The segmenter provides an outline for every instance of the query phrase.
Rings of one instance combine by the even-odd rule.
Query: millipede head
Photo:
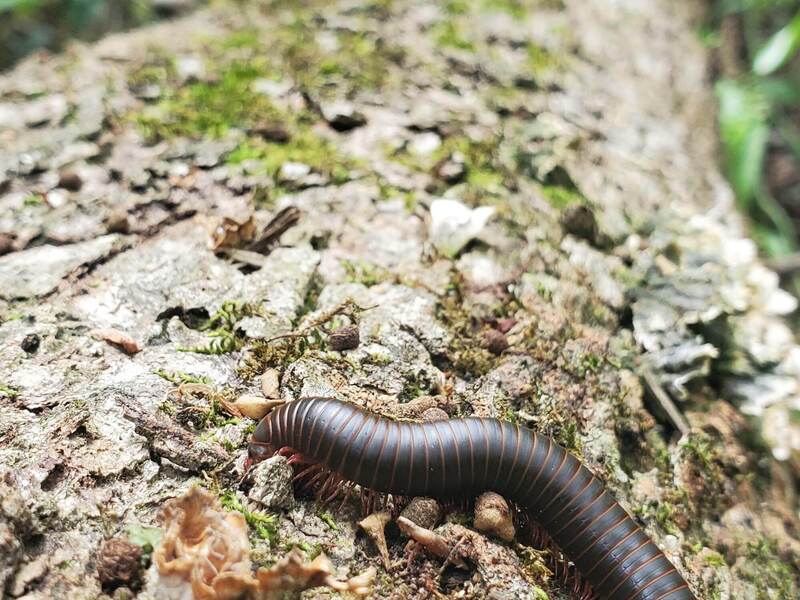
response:
[[[248,466],[258,463],[270,457],[274,454],[274,450],[269,444],[253,441],[251,441],[248,447],[248,457],[246,462]]]

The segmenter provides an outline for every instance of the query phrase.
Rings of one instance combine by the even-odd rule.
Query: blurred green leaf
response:
[[[762,183],[763,164],[770,132],[767,120],[769,113],[769,104],[763,95],[757,89],[745,82],[730,80],[722,80],[717,83],[716,90],[720,105],[719,117],[720,121],[720,131],[725,151],[726,169],[741,206],[747,211]]]
[[[783,117],[778,121],[777,130],[779,134],[794,154],[797,160],[800,161],[800,130],[789,118]]]
[[[753,236],[759,245],[768,256],[773,257],[787,256],[795,251],[796,247],[792,240],[770,227],[758,225],[753,225],[752,230]]]
[[[38,7],[44,0],[0,0],[0,13],[20,9],[29,10]]]
[[[800,11],[788,24],[772,36],[768,40],[756,53],[753,63],[753,71],[760,75],[768,75],[774,72],[786,63],[797,51],[800,46]]]
[[[753,83],[756,89],[771,105],[780,105],[792,108],[800,105],[800,83],[782,78],[759,78]]]

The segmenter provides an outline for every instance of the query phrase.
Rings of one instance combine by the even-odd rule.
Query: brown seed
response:
[[[441,516],[441,509],[439,504],[435,499],[420,497],[414,497],[411,501],[401,512],[401,516],[405,517],[419,526],[428,529],[432,529],[438,522]]]
[[[68,171],[62,171],[59,175],[58,187],[71,191],[79,191],[83,184],[82,178],[77,172],[66,170]]]
[[[34,353],[38,350],[40,343],[40,338],[37,334],[33,333],[25,336],[21,343],[21,347],[25,352],[30,354]]]
[[[421,418],[428,421],[439,420],[445,420],[449,418],[449,415],[445,411],[440,408],[436,407],[432,407],[427,409],[421,414]]]
[[[354,349],[359,345],[360,341],[358,325],[346,325],[330,333],[328,337],[328,342],[331,349],[337,351],[342,351]]]
[[[112,589],[122,586],[134,587],[138,584],[140,575],[142,551],[141,547],[126,540],[118,538],[113,538],[104,542],[97,557],[97,566],[98,576],[104,589]]]

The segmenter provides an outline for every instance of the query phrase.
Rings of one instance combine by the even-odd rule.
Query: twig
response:
[[[689,433],[690,428],[681,412],[664,389],[651,369],[645,365],[640,368],[640,373],[653,398],[657,401],[659,407],[665,414],[676,429],[683,435]]]

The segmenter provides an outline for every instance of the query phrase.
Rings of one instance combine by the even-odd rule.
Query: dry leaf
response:
[[[370,514],[359,523],[359,526],[372,538],[380,553],[385,569],[390,571],[390,561],[388,549],[384,531],[386,526],[391,519],[389,512],[383,511]]]
[[[267,399],[259,396],[251,395],[242,395],[235,401],[234,406],[240,414],[253,419],[259,420],[277,406],[285,403],[285,401],[277,399]]]
[[[244,246],[253,240],[256,230],[254,218],[251,214],[245,221],[239,222],[232,218],[228,217],[223,217],[221,222],[215,227],[213,232],[209,241],[209,249],[216,250],[223,248],[238,248]]]
[[[241,512],[224,512],[215,496],[199,487],[193,487],[184,496],[168,501],[162,511],[161,518],[165,526],[165,535],[152,556],[160,576],[182,579],[191,589],[193,597],[198,600],[229,600],[248,597],[263,600],[279,600],[289,593],[320,586],[324,586],[362,596],[369,593],[375,570],[371,569],[346,581],[335,579],[333,566],[323,554],[309,563],[305,562],[303,554],[294,549],[271,568],[259,568],[254,577],[249,554],[250,550],[246,522]]]
[[[138,353],[141,349],[137,341],[128,335],[118,330],[110,328],[104,329],[95,329],[90,331],[89,335],[95,339],[107,342],[117,347],[126,353],[130,355]]]

